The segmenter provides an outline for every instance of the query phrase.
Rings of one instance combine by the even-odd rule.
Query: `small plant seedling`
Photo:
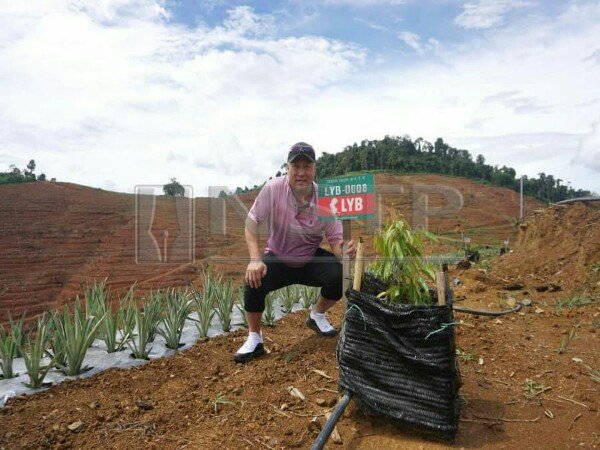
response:
[[[200,337],[203,338],[207,337],[210,328],[211,322],[215,314],[214,307],[212,300],[213,300],[206,292],[202,293],[194,286],[192,289],[192,296],[198,316],[198,320],[194,320]]]
[[[284,313],[287,314],[291,313],[294,305],[297,299],[297,292],[294,286],[289,285],[279,290],[280,295],[282,299],[282,308]]]
[[[191,308],[192,302],[187,291],[171,289],[166,292],[166,298],[167,302],[165,312],[161,322],[162,326],[157,331],[165,340],[167,348],[175,350],[179,348],[185,322],[191,312]]]
[[[301,288],[302,290],[302,305],[304,309],[308,309],[315,303],[318,296],[319,290],[321,288],[308,286],[303,285]]]
[[[565,353],[568,346],[573,339],[575,339],[575,327],[573,327],[569,330],[568,334],[562,337],[559,349],[558,348],[558,352],[559,354],[563,354]]]
[[[246,328],[248,328],[248,322],[245,310],[244,303],[244,288],[245,287],[241,286],[238,289],[238,300],[235,304],[235,306],[239,312],[242,319],[242,326]]]
[[[589,366],[586,366],[589,372],[589,374],[593,381],[600,383],[600,370],[596,370]]]
[[[223,394],[219,393],[215,398],[213,402],[214,408],[214,414],[218,414],[220,405],[228,404],[232,405],[234,404],[233,402],[228,400]]]
[[[47,374],[54,366],[55,361],[53,357],[48,364],[43,365],[42,360],[44,353],[44,348],[49,338],[48,327],[48,323],[44,315],[41,319],[38,319],[37,328],[33,338],[27,337],[25,348],[21,348],[28,376],[29,376],[29,383],[23,383],[33,389],[41,387]]]
[[[457,348],[456,350],[456,354],[462,361],[467,362],[472,361],[476,358],[475,357],[472,353],[466,352],[462,350]]]
[[[595,303],[597,300],[584,294],[585,295],[576,295],[572,297],[563,299],[559,299],[555,304],[555,308],[557,313],[561,313],[565,309],[572,309],[578,307],[589,305]]]
[[[221,327],[224,332],[229,332],[231,328],[231,316],[235,302],[235,297],[233,294],[233,283],[230,281],[223,282],[222,280],[214,283],[215,309],[221,325]]]
[[[15,356],[17,348],[17,344],[11,335],[5,331],[4,327],[0,323],[0,368],[2,372],[0,379],[7,379],[12,378],[16,375],[13,372],[13,360]]]
[[[546,391],[551,389],[551,387],[547,387],[542,383],[538,383],[531,379],[527,379],[523,385],[524,396],[529,399],[532,399]]]
[[[429,305],[433,301],[430,297],[428,282],[433,284],[435,280],[435,271],[432,265],[428,264],[423,257],[424,247],[423,237],[432,240],[437,240],[434,235],[425,231],[416,232],[412,230],[407,222],[401,218],[397,218],[389,223],[381,233],[375,236],[374,246],[378,253],[380,259],[371,264],[369,268],[377,277],[390,284],[388,289],[377,296],[385,298],[392,302],[407,303],[418,306]]]
[[[275,321],[274,300],[274,292],[270,292],[265,299],[265,309],[262,318],[262,323],[266,326],[274,326]]]

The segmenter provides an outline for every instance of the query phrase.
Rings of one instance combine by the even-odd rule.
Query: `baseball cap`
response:
[[[306,143],[302,142],[298,142],[291,147],[288,156],[287,162],[290,163],[298,159],[299,158],[304,157],[314,163],[316,162],[315,152],[312,146]]]

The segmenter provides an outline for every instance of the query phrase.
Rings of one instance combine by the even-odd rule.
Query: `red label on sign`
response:
[[[319,216],[330,214],[333,216],[343,217],[369,214],[373,214],[375,211],[375,196],[372,194],[360,194],[356,195],[352,195],[331,197],[318,197]]]

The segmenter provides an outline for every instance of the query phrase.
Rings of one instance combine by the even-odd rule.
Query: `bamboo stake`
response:
[[[438,306],[446,306],[446,286],[445,273],[440,271],[441,272],[436,272],[436,283],[438,298]]]
[[[347,299],[345,293],[349,285],[350,271],[349,259],[346,254],[346,251],[348,247],[348,243],[351,239],[351,220],[342,220],[343,232],[343,241],[342,254],[343,276],[343,309],[345,310],[347,307]]]
[[[363,241],[362,237],[360,237],[357,244],[357,251],[356,255],[354,271],[353,288],[356,291],[360,291],[361,283],[364,270],[363,251],[364,251]]]

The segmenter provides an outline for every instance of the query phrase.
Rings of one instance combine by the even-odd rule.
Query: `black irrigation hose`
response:
[[[493,316],[493,317],[506,315],[508,314],[515,313],[521,310],[522,304],[518,303],[513,309],[505,311],[493,311],[479,310],[457,306],[453,306],[453,311],[458,312],[476,315],[487,316]]]
[[[351,398],[350,394],[346,393],[340,400],[336,406],[333,412],[323,427],[322,430],[316,439],[315,442],[311,448],[311,450],[322,450],[324,447],[329,437],[338,421],[345,410]]]

